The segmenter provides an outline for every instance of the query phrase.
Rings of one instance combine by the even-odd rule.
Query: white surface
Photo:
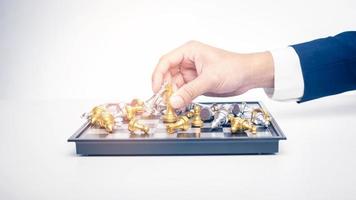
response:
[[[123,98],[118,95],[124,93],[129,97],[137,95],[148,96],[151,92],[151,73],[160,56],[189,40],[198,40],[225,49],[238,52],[248,52],[280,48],[288,45],[335,34],[348,30],[356,30],[356,1],[350,0],[311,1],[307,0],[277,0],[271,1],[247,0],[183,0],[175,1],[157,0],[153,1],[135,0],[107,0],[99,1],[77,0],[49,1],[42,0],[0,0],[0,98],[63,99],[95,99],[99,98],[112,99]],[[246,95],[251,99],[258,99],[266,94],[261,92],[253,91]],[[126,89],[128,84],[132,90]]]
[[[284,48],[278,49],[270,51],[272,55],[274,64],[274,88],[265,88],[266,94],[274,100],[283,101],[299,101],[303,97],[304,91],[304,84],[303,75],[302,71],[299,57],[294,48],[290,47],[286,47]]]
[[[266,105],[278,122],[288,139],[280,143],[280,153],[276,155],[242,156],[191,156],[101,157],[83,157],[75,155],[75,144],[65,142],[82,123],[78,116],[95,104],[91,102],[77,101],[0,101],[1,121],[0,155],[1,159],[0,172],[0,197],[7,200],[16,199],[158,199],[279,199],[318,199],[322,200],[333,199],[355,199],[356,193],[354,186],[356,179],[356,144],[355,139],[356,103],[356,95],[337,96],[301,104],[291,103],[279,103],[264,99]]]
[[[151,94],[150,78],[154,66],[162,54],[189,40],[193,39],[233,51],[246,52],[278,48],[292,44],[356,29],[356,0],[312,1],[305,0],[291,1],[280,0],[272,1],[243,0],[187,1],[72,1],[11,1],[1,0],[0,5],[0,100],[0,127],[0,199],[196,199],[319,199],[355,199],[356,165],[354,154],[356,150],[354,124],[356,119],[355,94],[347,94],[302,104],[271,102],[261,90],[251,91],[242,96],[223,100],[263,100],[289,139],[280,143],[281,153],[275,156],[237,156],[145,157],[79,157],[75,155],[74,144],[65,141],[81,125],[79,115],[94,105],[110,100],[128,101],[135,97],[148,98]],[[92,101],[83,101],[74,99],[97,99]],[[219,101],[223,99],[200,99]]]

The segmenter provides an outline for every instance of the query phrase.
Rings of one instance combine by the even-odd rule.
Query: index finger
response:
[[[157,65],[156,66],[152,75],[152,88],[154,92],[157,92],[163,83],[163,79],[165,75],[169,70],[171,67],[175,67],[179,65],[184,59],[184,51],[183,46],[182,46],[178,48],[161,57]]]

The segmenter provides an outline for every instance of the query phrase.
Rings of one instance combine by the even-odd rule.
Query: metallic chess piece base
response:
[[[145,133],[146,135],[149,131],[149,130],[148,126],[146,126],[142,124],[139,123],[137,119],[133,118],[135,119],[130,120],[128,127],[128,130],[132,133],[133,133],[137,130],[139,130]]]
[[[174,131],[178,129],[183,130],[188,130],[189,128],[189,121],[188,117],[184,116],[180,116],[178,120],[177,121],[177,122],[171,124],[167,124],[166,127],[168,133],[171,133],[169,134],[176,132]]]
[[[202,127],[204,123],[202,119],[201,118],[200,113],[201,115],[201,107],[199,105],[195,105],[193,109],[193,114],[192,123],[191,121],[192,126],[197,127]]]

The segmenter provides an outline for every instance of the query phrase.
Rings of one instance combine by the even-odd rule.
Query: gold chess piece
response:
[[[270,115],[264,110],[260,108],[255,108],[257,109],[252,110],[251,115],[251,122],[252,122],[257,125],[262,125],[266,127],[268,127],[270,125],[271,119]]]
[[[144,106],[144,101],[143,101],[139,99],[136,98],[132,100],[130,104],[132,106]]]
[[[194,116],[194,112],[192,111],[188,111],[190,112],[186,112],[185,117],[186,115],[189,119],[193,117]]]
[[[100,124],[101,122],[101,127],[105,128],[107,132],[112,133],[114,129],[115,125],[115,119],[113,115],[108,112],[104,112],[101,117]]]
[[[126,119],[129,121],[135,117],[137,113],[139,113],[144,111],[144,107],[141,105],[132,106],[130,105],[126,105],[125,107],[126,115]]]
[[[203,122],[200,115],[201,111],[201,107],[199,105],[195,105],[193,109],[193,113],[194,113],[192,121],[192,126],[197,127],[201,127],[203,126]]]
[[[179,129],[184,130],[184,131],[189,129],[189,118],[186,116],[180,116],[178,120],[174,123],[170,124],[167,124],[166,129],[167,127],[167,131],[168,133],[172,133],[177,129]]]
[[[166,105],[166,111],[164,115],[163,116],[163,121],[166,123],[173,123],[177,121],[177,116],[172,106],[171,107],[170,98],[171,97],[173,93],[173,89],[172,84],[167,84],[165,88],[164,97]]]
[[[231,132],[234,133],[244,131],[246,130],[252,133],[252,134],[256,134],[257,129],[255,125],[252,124],[249,120],[238,117],[232,119],[230,115],[231,128]]]
[[[145,133],[146,135],[149,131],[149,127],[144,125],[140,123],[139,123],[137,119],[133,118],[134,119],[131,119],[128,125],[128,130],[132,133],[136,131],[137,130],[139,130]]]
[[[91,124],[93,124],[100,125],[100,121],[102,113],[107,111],[106,110],[105,107],[101,106],[98,106],[94,107],[90,113],[90,120]]]

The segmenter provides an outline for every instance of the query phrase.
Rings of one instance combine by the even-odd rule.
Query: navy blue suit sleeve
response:
[[[356,31],[351,31],[349,32],[344,32],[332,37],[323,38],[300,44],[292,45],[299,57],[303,75],[304,83],[304,94],[300,102],[306,101],[322,97],[336,94],[351,90],[356,90]]]

